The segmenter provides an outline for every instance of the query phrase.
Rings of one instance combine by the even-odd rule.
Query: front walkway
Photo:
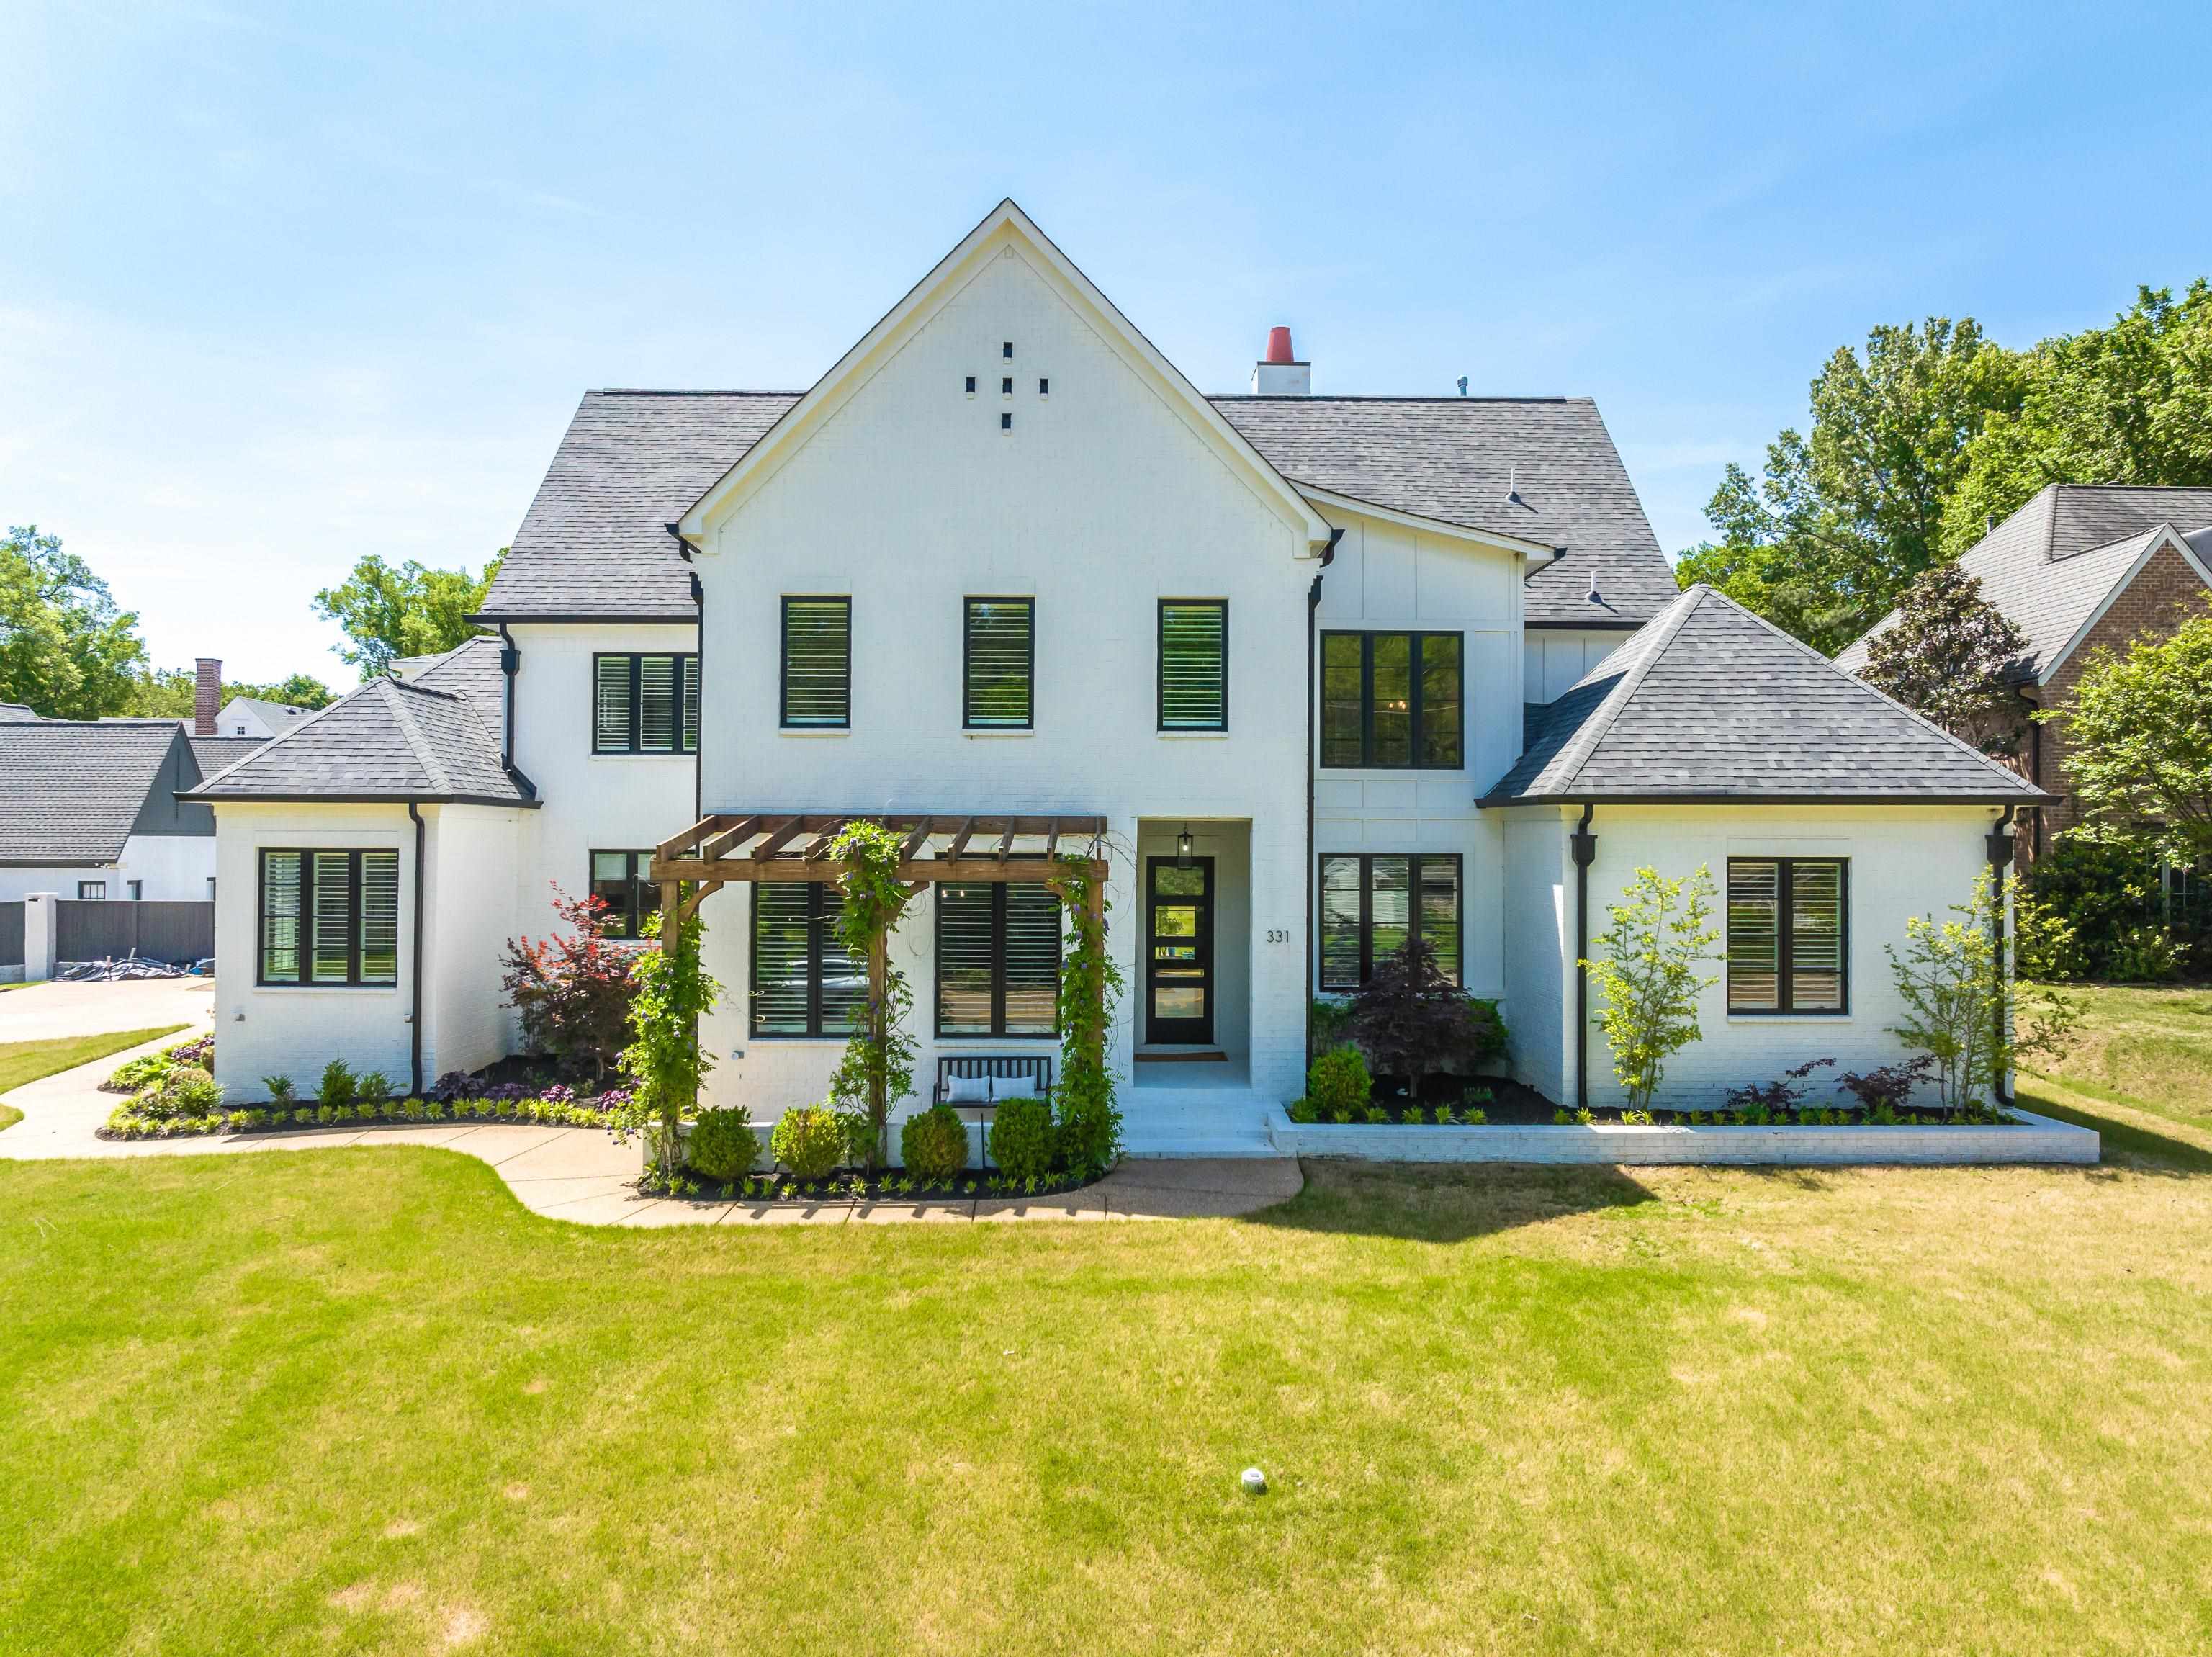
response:
[[[1295,1160],[1127,1161],[1097,1185],[1057,1197],[886,1202],[826,1202],[810,1205],[694,1202],[641,1197],[631,1188],[641,1167],[637,1147],[617,1145],[603,1130],[490,1124],[432,1124],[134,1142],[103,1142],[94,1132],[118,1100],[97,1087],[124,1060],[185,1039],[180,1034],[27,1084],[6,1096],[25,1120],[0,1133],[0,1157],[26,1159],[203,1154],[386,1144],[429,1145],[475,1155],[493,1167],[527,1209],[552,1218],[605,1225],[757,1224],[1231,1217],[1281,1203],[1302,1189],[1303,1175]]]

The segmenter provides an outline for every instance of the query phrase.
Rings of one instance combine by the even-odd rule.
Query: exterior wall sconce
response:
[[[1176,868],[1188,868],[1192,866],[1194,839],[1187,823],[1176,838]]]

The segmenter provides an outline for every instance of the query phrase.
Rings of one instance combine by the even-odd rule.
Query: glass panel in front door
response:
[[[1144,1038],[1153,1044],[1207,1044],[1212,1040],[1211,859],[1194,859],[1189,867],[1178,867],[1171,859],[1158,859],[1150,867],[1150,926],[1146,964],[1147,1025]]]

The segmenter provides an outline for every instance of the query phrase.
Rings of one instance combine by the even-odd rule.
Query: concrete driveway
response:
[[[177,1024],[190,1025],[195,1032],[211,1026],[215,999],[215,981],[208,977],[111,983],[43,983],[0,993],[0,1043],[10,1043]]]

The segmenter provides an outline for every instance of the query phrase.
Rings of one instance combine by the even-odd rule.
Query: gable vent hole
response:
[[[967,395],[971,397],[975,394],[977,387],[976,375],[969,375],[965,377],[964,389]]]
[[[1049,387],[1050,383],[1048,378],[1041,377],[1038,381],[1037,390],[1039,397],[1046,397],[1049,395]]]
[[[1000,428],[1003,432],[1010,432],[1012,429],[1013,417],[1012,412],[1002,412]]]
[[[1013,344],[1011,340],[1002,342],[1002,360],[1012,361],[1014,354],[1014,348]]]

